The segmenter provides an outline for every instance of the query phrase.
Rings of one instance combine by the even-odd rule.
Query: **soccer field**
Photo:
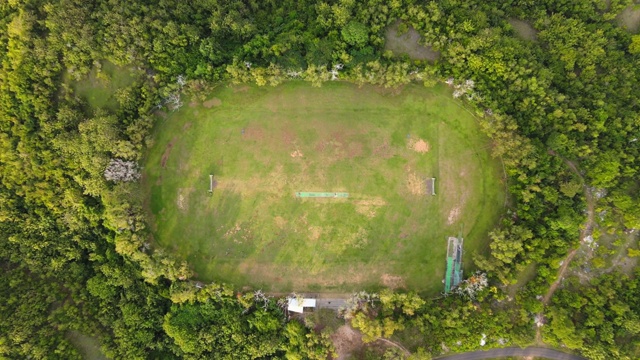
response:
[[[275,88],[244,86],[224,86],[213,92],[205,103],[192,102],[157,122],[153,145],[146,157],[144,180],[149,218],[155,243],[187,259],[201,280],[230,282],[240,288],[245,286],[272,291],[343,291],[396,286],[426,292],[443,291],[447,237],[461,232],[465,238],[466,273],[472,268],[471,253],[486,251],[487,235],[503,211],[504,192],[499,161],[490,157],[490,140],[481,134],[473,116],[452,98],[446,86],[429,89],[416,85],[407,86],[397,95],[373,87],[331,82],[318,89],[301,82],[290,82]],[[429,180],[435,178],[435,197]],[[338,196],[320,196],[316,193],[342,194]]]

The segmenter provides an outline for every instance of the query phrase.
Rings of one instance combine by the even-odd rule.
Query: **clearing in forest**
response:
[[[640,4],[635,4],[629,6],[622,11],[617,17],[617,23],[627,29],[632,33],[637,33],[640,29]]]
[[[434,50],[431,46],[423,45],[420,42],[422,37],[415,29],[399,21],[397,21],[386,30],[385,39],[385,50],[389,50],[398,56],[406,55],[415,60],[426,60],[433,61],[438,60],[440,56],[440,52]]]
[[[135,82],[136,78],[140,76],[140,73],[128,68],[117,66],[110,62],[105,61],[93,67],[89,74],[79,81],[73,81],[69,74],[65,74],[66,78],[65,81],[72,87],[76,94],[87,102],[91,109],[97,109],[101,108],[111,111],[115,111],[118,107],[118,103],[116,96],[118,90],[124,91]]]
[[[521,38],[525,40],[531,41],[535,41],[537,38],[537,31],[530,22],[519,20],[511,17],[508,21],[510,25],[514,28],[515,33]]]
[[[247,286],[272,291],[345,291],[381,288],[393,280],[393,286],[433,292],[441,291],[445,268],[446,237],[458,233],[463,223],[467,263],[474,251],[482,252],[486,249],[487,233],[499,217],[504,201],[504,186],[500,181],[501,167],[489,154],[489,140],[481,134],[473,116],[451,97],[449,89],[443,85],[430,90],[418,85],[406,86],[399,95],[392,95],[375,87],[358,87],[344,83],[330,83],[316,89],[303,82],[290,82],[275,88],[223,87],[206,97],[217,99],[216,106],[207,107],[197,103],[187,106],[159,121],[155,131],[154,145],[147,154],[143,181],[148,200],[147,205],[153,236],[158,245],[171,250],[188,260],[201,280],[230,282],[240,287]],[[348,197],[299,198],[295,192],[325,192],[348,193]],[[426,179],[436,178],[436,196],[427,193]],[[213,183],[213,194],[207,193]]]

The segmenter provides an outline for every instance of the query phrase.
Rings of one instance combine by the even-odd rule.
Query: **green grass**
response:
[[[537,273],[536,270],[536,263],[531,263],[523,269],[519,271],[516,278],[516,282],[508,286],[508,292],[509,296],[515,297],[518,290],[519,290],[524,286],[530,281],[534,279]]]
[[[374,290],[388,284],[426,292],[442,292],[445,266],[446,237],[464,230],[466,271],[472,270],[471,253],[486,251],[487,233],[501,214],[504,202],[504,187],[499,178],[500,164],[488,154],[489,142],[480,132],[472,115],[451,98],[448,87],[429,89],[415,85],[405,87],[400,95],[391,95],[373,87],[358,88],[346,83],[330,83],[321,88],[313,88],[302,82],[290,82],[277,88],[223,87],[211,95],[217,105],[209,108],[192,103],[159,122],[156,128],[155,143],[147,155],[144,178],[148,212],[155,242],[189,260],[199,278],[205,281],[222,281],[274,291],[348,291],[365,288]],[[348,199],[299,199],[294,196],[297,191],[350,192]],[[424,195],[423,179],[436,176],[436,196]],[[430,150],[420,154],[408,145],[421,140],[428,142]],[[214,174],[217,185],[212,196],[208,196],[209,174]]]

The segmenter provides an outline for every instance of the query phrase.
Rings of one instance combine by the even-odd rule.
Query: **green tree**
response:
[[[347,44],[358,47],[363,47],[368,41],[368,28],[363,24],[355,21],[351,21],[341,30],[341,34],[343,39]]]

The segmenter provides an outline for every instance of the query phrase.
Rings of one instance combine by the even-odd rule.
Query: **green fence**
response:
[[[305,198],[347,198],[349,197],[349,193],[341,192],[296,192],[296,197]]]
[[[451,289],[451,282],[453,270],[453,259],[454,261],[453,257],[447,257],[447,264],[445,276],[445,293],[449,293]]]

